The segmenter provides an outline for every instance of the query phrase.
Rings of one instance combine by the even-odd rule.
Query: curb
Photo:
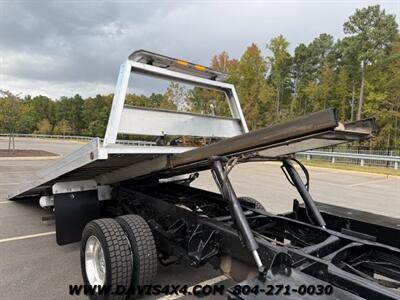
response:
[[[16,136],[15,139],[22,140],[26,140],[33,141],[31,140],[44,141],[60,141],[68,143],[87,144],[89,141],[85,140],[75,139],[69,139],[55,138],[31,137],[20,137]],[[2,136],[0,136],[0,140],[3,141],[5,140],[8,141],[8,137]]]
[[[312,166],[305,164],[303,165],[305,165],[307,169],[314,169],[330,170],[344,173],[361,174],[372,175],[377,176],[384,177],[389,179],[390,178],[400,179],[400,175],[387,174],[383,174],[370,172],[363,171],[347,170],[338,168],[334,168],[318,166]],[[279,164],[279,162],[266,162],[269,164]]]
[[[377,176],[389,178],[399,178],[400,180],[400,175],[387,174],[377,173],[365,171],[348,170],[337,168],[324,167],[316,166],[310,166],[305,164],[306,167],[310,169],[319,169],[339,171],[339,172],[357,174],[364,174]]]
[[[55,156],[45,156],[27,157],[0,157],[0,161],[13,161],[18,160],[16,161],[31,160],[55,160],[63,157],[63,155],[59,155]]]

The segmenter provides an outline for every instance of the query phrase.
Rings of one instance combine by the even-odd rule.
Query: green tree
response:
[[[73,133],[72,129],[68,121],[66,120],[62,120],[58,122],[54,128],[53,131],[55,134],[68,135]]]
[[[319,101],[320,97],[319,98],[320,91],[318,83],[314,81],[309,81],[311,82],[308,82],[303,91],[305,100],[304,103],[304,114],[311,112],[314,110],[314,103],[316,103]]]
[[[198,87],[194,87],[188,91],[187,100],[191,111],[200,113],[223,116],[230,116],[230,112],[228,103],[225,95],[221,92]],[[211,67],[213,69],[230,75],[227,80],[228,82],[232,80],[233,69],[237,66],[237,60],[230,59],[227,52],[223,51],[221,54],[216,55],[212,58]]]
[[[135,106],[145,107],[152,108],[158,108],[170,110],[177,110],[177,108],[170,98],[167,89],[167,93],[161,94],[152,93],[149,97],[144,95],[130,94],[127,95],[125,100],[125,104]]]
[[[310,68],[307,71],[309,72],[308,76],[309,76],[311,80],[318,80],[320,77],[325,66],[328,65],[332,65],[335,57],[334,54],[334,41],[332,36],[328,34],[325,33],[321,34],[310,43],[308,47],[309,51]]]
[[[113,95],[105,95],[107,96],[96,95],[96,97],[92,98],[85,99],[84,102],[82,116],[84,124],[84,128],[82,132],[84,135],[101,137],[104,136],[109,114],[111,107]]]
[[[366,115],[373,116],[378,120],[378,127],[379,131],[376,138],[370,142],[372,147],[383,149],[399,149],[399,132],[398,128],[399,124],[399,109],[400,102],[399,98],[400,92],[400,41],[395,41],[390,54],[370,67],[366,76],[365,93],[367,101],[365,102],[364,109]]]
[[[400,149],[400,35],[398,35],[394,43],[391,54],[388,60],[388,65],[386,69],[388,73],[388,79],[386,82],[385,88],[387,89],[387,95],[386,99],[389,107],[389,112],[388,116],[391,120],[392,126],[392,133],[393,141],[391,144],[394,149]]]
[[[0,127],[1,131],[5,132],[9,134],[9,149],[11,148],[11,144],[13,145],[12,148],[14,148],[14,135],[18,130],[18,124],[20,120],[23,117],[20,113],[21,107],[22,107],[20,99],[9,91],[0,91]]]
[[[149,96],[149,100],[151,101],[153,107],[161,107],[164,100],[164,95],[159,93],[153,93]]]
[[[358,60],[361,66],[361,81],[357,115],[358,120],[362,118],[364,99],[365,79],[367,66],[372,65],[390,50],[390,47],[397,34],[397,24],[395,20],[395,16],[386,14],[385,10],[381,9],[379,5],[369,6],[367,8],[357,9],[356,11],[343,26],[344,32],[354,37],[354,43],[358,51]]]
[[[357,86],[360,81],[360,64],[358,58],[358,54],[357,43],[354,37],[345,37],[344,39],[337,41],[335,48],[336,48],[337,58],[336,64],[338,69],[341,70],[344,68],[348,72],[351,88],[350,114],[350,120],[354,122],[354,115],[355,111],[356,99]]]
[[[41,95],[39,95],[27,101],[27,104],[29,108],[29,112],[27,118],[33,123],[35,127],[34,126],[33,130],[37,128],[36,125],[42,120],[46,118],[51,121],[55,123],[55,113],[54,109],[56,105],[56,103],[49,98],[45,96]]]
[[[272,96],[273,92],[271,88],[266,82],[267,64],[263,57],[262,57],[260,49],[254,44],[248,47],[238,62],[237,67],[232,70],[231,80],[236,86],[250,130],[254,130],[262,126],[275,120],[276,113],[272,106],[273,100]]]
[[[189,90],[187,95],[187,99],[189,107],[190,107],[190,111],[204,114],[213,115],[226,115],[227,111],[226,110],[226,103],[226,99],[222,92],[214,91],[205,89],[203,88],[195,87]]]
[[[271,68],[270,79],[275,91],[276,101],[276,112],[278,119],[281,112],[280,110],[283,99],[289,86],[290,80],[291,57],[288,51],[289,42],[281,35],[279,35],[271,40],[267,47],[272,53],[268,58]]]
[[[290,110],[292,117],[301,114],[306,114],[311,111],[322,109],[328,105],[332,94],[332,77],[334,74],[333,66],[335,61],[334,42],[333,37],[324,33],[318,36],[309,45],[301,44],[296,47],[291,72],[293,87],[293,99]]]
[[[48,119],[43,119],[38,123],[36,132],[34,133],[43,134],[51,134],[52,132],[53,127],[51,123],[50,123]]]
[[[328,108],[333,98],[333,88],[334,84],[333,79],[333,71],[332,67],[328,64],[325,64],[322,69],[321,71],[319,89],[319,96],[318,103],[316,103],[316,109],[313,110],[320,110]]]
[[[293,56],[292,64],[291,77],[292,75],[293,84],[294,100],[296,100],[298,96],[299,90],[304,84],[308,80],[310,80],[309,76],[311,72],[310,73],[311,68],[310,59],[310,52],[307,46],[303,43],[295,48],[294,58]]]
[[[78,94],[73,97],[63,97],[57,102],[56,111],[56,122],[63,120],[68,121],[75,135],[76,134],[81,134],[84,128],[84,121],[83,117],[84,105],[84,101],[81,96]]]
[[[176,109],[180,111],[184,111],[188,110],[189,105],[187,101],[187,92],[184,86],[183,86],[177,82],[171,81],[169,86],[164,96],[166,100],[166,103],[170,103],[175,105]]]
[[[340,119],[344,121],[352,118],[352,114],[348,115],[348,104],[352,96],[352,92],[350,76],[348,71],[346,67],[341,67],[338,72],[337,77],[335,84],[335,95],[336,101],[334,106],[339,108],[339,115]],[[352,109],[352,106],[349,108]]]

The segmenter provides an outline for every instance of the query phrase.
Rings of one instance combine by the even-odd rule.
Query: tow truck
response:
[[[372,138],[376,130],[375,119],[366,119],[349,123],[340,123],[335,109],[328,109],[285,122],[249,132],[234,85],[227,83],[225,74],[200,65],[142,50],[132,53],[121,66],[106,131],[103,142],[96,138],[76,151],[38,173],[10,194],[9,199],[17,201],[24,198],[38,198],[42,207],[51,209],[55,212],[56,240],[59,245],[81,241],[81,267],[84,284],[95,286],[134,287],[153,284],[156,276],[158,263],[164,265],[185,262],[195,269],[209,263],[236,282],[236,286],[227,290],[228,299],[372,299],[400,299],[400,228],[396,219],[314,201],[309,191],[310,179],[306,168],[293,156],[296,152]],[[225,117],[187,112],[134,107],[125,104],[129,79],[133,73],[191,85],[224,93],[228,102],[231,116]],[[289,183],[297,189],[300,201],[294,198],[292,211],[281,214],[273,214],[257,200],[247,197],[238,197],[228,174],[238,163],[277,161]],[[117,135],[122,134],[158,137],[163,143],[139,146],[117,144]],[[215,193],[191,186],[201,171],[211,172],[219,192]],[[199,138],[213,142],[189,145],[172,142],[184,138]],[[115,293],[106,296],[92,295],[93,299],[124,299],[125,295]],[[285,292],[270,291],[270,286],[284,285]]]

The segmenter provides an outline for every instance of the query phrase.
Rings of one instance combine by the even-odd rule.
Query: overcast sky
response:
[[[113,92],[114,86],[120,63],[134,50],[144,49],[206,65],[209,65],[212,56],[225,50],[233,58],[238,58],[253,41],[263,50],[263,54],[268,55],[264,45],[273,37],[282,34],[290,41],[291,52],[300,43],[308,43],[315,37],[324,32],[339,38],[343,37],[342,25],[356,9],[374,4],[380,4],[388,13],[396,14],[399,24],[400,0],[384,1],[210,1],[37,1],[10,1],[0,0],[0,89],[7,90],[17,93],[36,95],[43,94],[56,98],[64,95],[69,96],[78,93],[86,97]],[[135,86],[137,92],[149,92],[153,85],[140,80]]]

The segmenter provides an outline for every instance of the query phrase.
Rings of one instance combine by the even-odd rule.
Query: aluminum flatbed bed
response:
[[[15,192],[9,196],[11,200],[26,197],[39,196],[51,193],[52,186],[57,182],[62,182],[94,180],[99,184],[110,184],[142,176],[192,164],[213,156],[223,156],[248,152],[260,151],[264,155],[270,157],[279,157],[297,152],[366,138],[372,135],[374,130],[374,120],[368,120],[347,124],[339,124],[334,108],[281,124],[276,125],[252,132],[225,139],[213,144],[197,148],[172,146],[134,146],[114,144],[104,147],[98,138],[94,139],[89,143],[58,162],[35,175],[30,181],[19,186]]]

